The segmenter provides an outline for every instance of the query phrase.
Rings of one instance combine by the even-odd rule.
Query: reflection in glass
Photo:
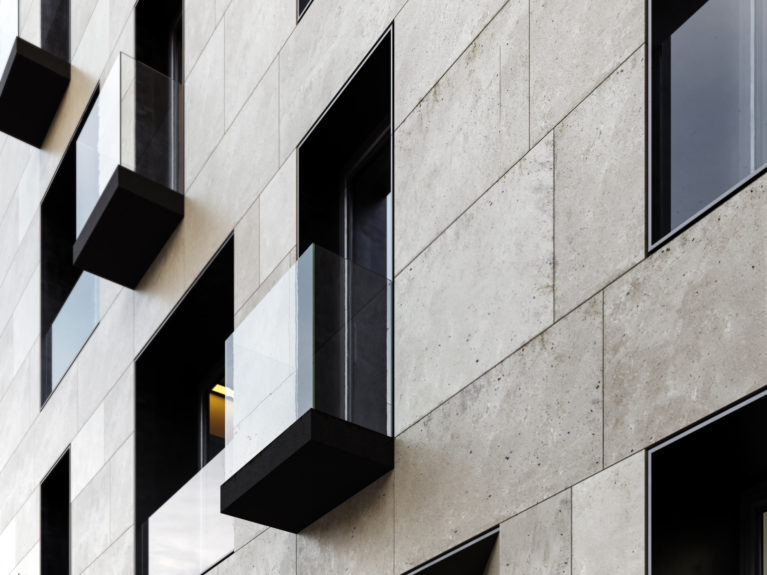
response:
[[[765,0],[686,0],[681,2],[655,2],[653,18],[654,145],[657,153],[654,170],[658,171],[653,211],[653,242],[657,241],[696,215],[729,190],[758,170],[767,162],[765,100],[765,18]]]
[[[99,285],[97,277],[87,272],[83,272],[53,322],[49,332],[51,373],[51,391],[55,389],[99,322]]]

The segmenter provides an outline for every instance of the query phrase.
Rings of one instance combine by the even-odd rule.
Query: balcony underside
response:
[[[297,533],[392,469],[394,465],[393,438],[312,409],[308,411],[275,440],[221,486],[221,512],[240,518],[291,532]]]
[[[118,165],[74,245],[73,256],[75,266],[132,289],[137,285],[183,217],[184,209],[183,195]]]
[[[16,38],[8,59],[0,84],[0,130],[35,147],[40,148],[63,98],[70,80],[70,64],[20,38]]]

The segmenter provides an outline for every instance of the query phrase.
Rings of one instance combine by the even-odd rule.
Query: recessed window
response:
[[[762,439],[767,433],[767,391],[753,397],[660,444],[649,451],[649,529],[651,575],[708,574],[763,574],[765,557],[767,498],[767,446]]]
[[[312,2],[314,0],[298,0],[298,19],[300,19],[303,15],[305,11]]]
[[[654,246],[681,229],[740,187],[767,164],[767,41],[767,3],[763,0],[682,0],[673,2],[654,0],[651,7],[651,212],[650,247]]]
[[[41,213],[41,331],[43,338],[41,349],[41,404],[45,402],[64,376],[95,328],[99,320],[99,285],[97,277],[87,272],[82,272],[72,264],[72,245],[75,240],[76,218],[76,206],[75,143],[82,128],[82,123],[66,150],[61,163],[42,202]],[[87,118],[96,100],[95,93],[82,117]]]
[[[41,484],[41,530],[40,535],[41,575],[61,575],[69,572],[70,514],[70,475],[69,450],[60,459]]]
[[[404,575],[486,575],[488,565],[495,547],[500,528],[496,527],[468,541],[463,543],[414,569],[409,571]]]

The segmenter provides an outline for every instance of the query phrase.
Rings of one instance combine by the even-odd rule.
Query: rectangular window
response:
[[[41,484],[41,540],[40,544],[41,560],[41,575],[62,575],[69,572],[70,516],[70,475],[69,450],[60,459]]]
[[[651,132],[650,147],[651,173],[650,248],[654,247],[695,220],[763,169],[767,163],[767,74],[764,69],[767,64],[767,2],[763,0],[683,0],[675,2],[653,0],[651,4],[650,31],[651,43]]]

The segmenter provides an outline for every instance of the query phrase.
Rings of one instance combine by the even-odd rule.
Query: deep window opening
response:
[[[70,0],[40,0],[41,18],[41,48],[65,61],[70,61]]]
[[[392,262],[391,99],[391,31],[387,33],[299,147],[298,241],[300,255],[315,244],[315,268],[322,266],[314,291],[316,306],[314,337],[314,400],[316,408],[386,434],[391,423],[387,406],[390,387],[390,334],[387,330],[390,296],[387,292],[387,280],[391,278]]]
[[[652,575],[677,575],[681,574],[712,575],[723,573],[750,575],[765,573],[765,514],[767,510],[767,447],[759,440],[767,430],[767,395],[763,393],[650,450],[648,454],[650,483],[649,507],[651,556],[650,563]]]
[[[300,20],[306,10],[312,2],[314,0],[298,0],[297,9],[298,7],[298,20]]]
[[[60,459],[41,484],[41,538],[40,542],[41,564],[41,575],[62,575],[69,572],[70,520],[70,473],[69,450]]]
[[[767,60],[767,6],[764,0],[688,0],[677,2],[653,0],[651,19],[651,199],[650,246],[653,247],[694,221],[767,166],[767,75],[764,71]]]
[[[500,529],[496,526],[482,534],[449,550],[435,558],[409,571],[404,575],[487,575],[488,567],[495,549]]]
[[[219,386],[224,380],[225,342],[233,330],[234,292],[233,238],[222,247],[136,361],[136,520],[139,527],[137,534],[137,563],[140,573],[148,573],[148,519],[223,448],[220,395],[226,395]]]

